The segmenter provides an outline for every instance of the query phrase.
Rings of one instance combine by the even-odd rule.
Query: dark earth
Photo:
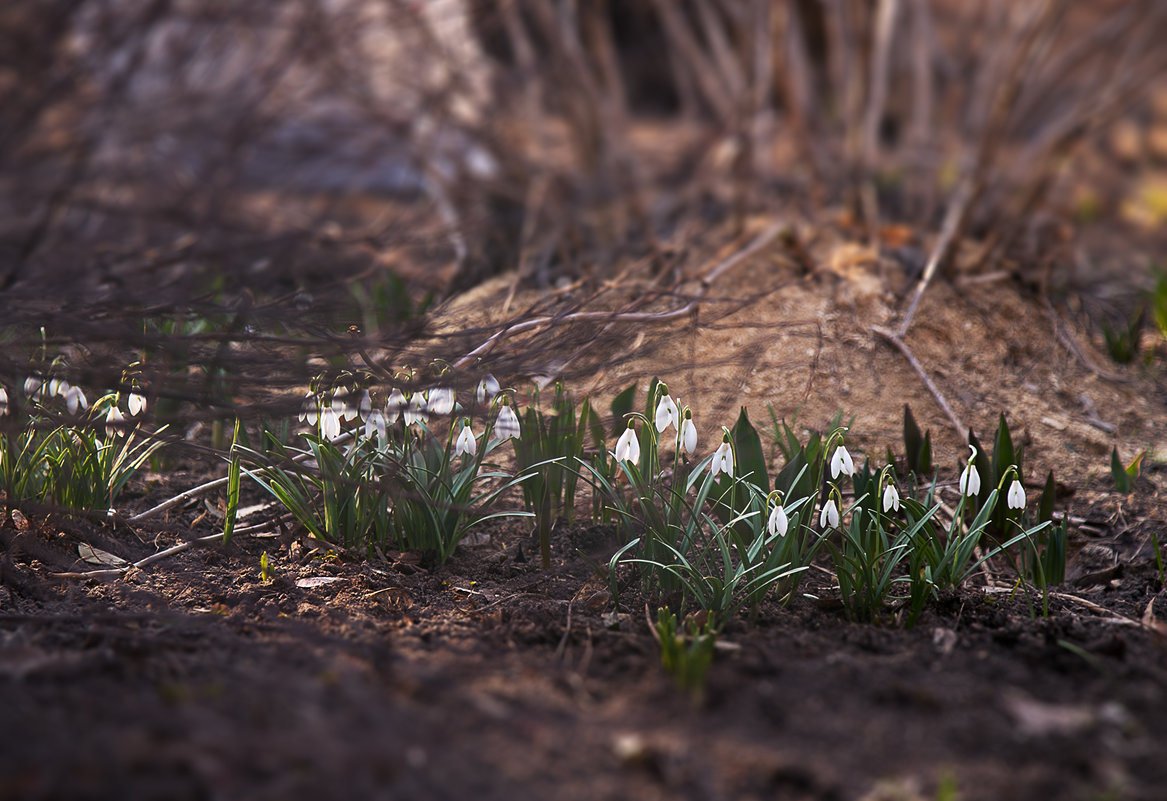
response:
[[[53,573],[99,569],[76,558],[81,542],[136,560],[192,535],[214,534],[213,518],[199,502],[157,524],[133,527],[14,513],[3,522],[0,639],[0,798],[115,798],[743,799],[1160,799],[1167,779],[1162,745],[1167,734],[1167,637],[1154,616],[1167,601],[1147,545],[1147,526],[1125,526],[1125,516],[1147,517],[1149,497],[1122,506],[1101,492],[1065,583],[1053,593],[1048,619],[1020,591],[989,594],[975,586],[932,606],[912,630],[888,616],[882,625],[851,623],[831,602],[830,577],[813,571],[788,607],[766,602],[755,621],[731,620],[720,640],[703,699],[681,691],[664,672],[634,583],[614,607],[593,567],[618,546],[611,528],[561,525],[555,531],[553,569],[541,570],[528,529],[515,523],[486,524],[442,567],[428,568],[408,553],[368,561],[285,536],[211,541],[112,580],[54,578]],[[270,562],[267,582],[260,576],[263,553]],[[151,499],[165,497],[164,486],[151,485]]]

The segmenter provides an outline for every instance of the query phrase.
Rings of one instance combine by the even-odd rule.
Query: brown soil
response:
[[[58,579],[52,573],[92,568],[76,557],[83,542],[132,560],[213,529],[198,505],[145,528],[90,523],[49,515],[11,516],[0,530],[0,710],[0,798],[125,798],[728,799],[1157,799],[1167,784],[1161,746],[1167,736],[1167,639],[1153,615],[1167,610],[1148,542],[1164,526],[1155,468],[1167,450],[1161,362],[1123,372],[1121,383],[1099,377],[1053,333],[1053,323],[1039,301],[1007,281],[931,286],[908,342],[965,423],[987,433],[1004,410],[1026,449],[1031,485],[1050,467],[1074,494],[1063,508],[1074,520],[1072,565],[1044,620],[1023,592],[989,592],[974,586],[931,607],[916,626],[852,624],[835,605],[829,577],[815,570],[789,607],[767,602],[756,620],[733,620],[724,631],[703,700],[695,702],[662,673],[641,598],[629,587],[615,608],[592,568],[619,546],[613,531],[591,526],[557,527],[552,570],[540,569],[529,530],[512,523],[487,528],[443,567],[427,569],[407,554],[367,561],[317,550],[288,538],[250,538],[192,549],[113,581]],[[855,417],[852,443],[875,457],[898,444],[904,401],[936,438],[937,460],[951,479],[964,452],[951,426],[902,357],[869,331],[890,322],[907,278],[892,262],[822,241],[813,261],[834,267],[805,275],[774,245],[714,281],[699,314],[628,339],[626,353],[578,356],[602,366],[597,393],[658,374],[695,410],[706,448],[743,402],[760,423],[768,400],[782,416],[821,428],[838,408]],[[1145,475],[1131,498],[1108,491],[1109,423],[1124,454],[1150,446]],[[194,483],[175,474],[160,486],[140,481],[124,504],[128,510]],[[478,321],[500,314],[507,281],[483,287],[468,300]],[[1104,362],[1080,331],[1071,333],[1098,364]],[[261,554],[270,557],[272,580],[260,580]],[[465,305],[444,312],[466,322]]]

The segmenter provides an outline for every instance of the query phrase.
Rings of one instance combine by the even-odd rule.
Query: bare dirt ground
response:
[[[971,587],[932,606],[917,626],[854,624],[833,604],[830,577],[813,572],[792,605],[765,604],[757,621],[734,620],[723,634],[704,698],[697,704],[665,675],[635,587],[614,608],[593,569],[620,545],[611,529],[557,526],[552,570],[539,568],[530,529],[513,523],[486,528],[441,568],[426,568],[408,554],[369,561],[305,546],[287,537],[194,548],[115,581],[56,579],[52,573],[92,568],[77,558],[81,542],[133,559],[216,528],[198,504],[145,527],[99,525],[54,515],[8,515],[0,531],[3,560],[0,604],[0,798],[194,798],[665,799],[1158,799],[1167,783],[1162,744],[1167,736],[1167,636],[1156,619],[1167,607],[1148,543],[1166,517],[1156,469],[1167,447],[1160,359],[1127,369],[1108,365],[1086,332],[1011,281],[957,282],[932,286],[907,341],[964,424],[988,433],[1003,410],[1025,449],[1031,497],[1050,468],[1068,495],[1058,507],[1073,519],[1069,573],[1044,620],[1023,593]],[[824,237],[808,245],[821,269],[802,271],[781,244],[771,244],[702,285],[718,254],[694,254],[681,291],[653,299],[651,279],[634,273],[594,306],[613,310],[639,298],[647,311],[665,311],[702,292],[698,313],[633,329],[621,354],[578,352],[574,366],[593,377],[595,397],[658,374],[696,411],[704,449],[744,403],[761,425],[768,400],[780,415],[820,429],[838,409],[854,416],[853,449],[878,457],[889,447],[899,453],[903,403],[933,432],[942,478],[951,480],[964,453],[953,427],[903,357],[869,329],[889,323],[909,280],[893,260]],[[463,325],[501,319],[510,280],[506,276],[437,313]],[[142,508],[223,468],[196,465],[137,481],[122,505]],[[1114,493],[1108,474],[1110,446],[1151,450],[1143,477],[1130,497]],[[1107,376],[1101,376],[1067,345],[1067,337]],[[270,559],[271,581],[260,578],[263,553]],[[515,308],[536,299],[520,291]]]

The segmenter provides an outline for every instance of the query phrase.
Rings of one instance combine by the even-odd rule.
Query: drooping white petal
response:
[[[830,470],[832,479],[837,479],[840,474],[848,476],[852,476],[855,471],[854,464],[852,458],[847,450],[844,446],[839,445],[834,452],[830,466]]]
[[[959,489],[962,495],[969,496],[975,496],[979,494],[981,485],[981,480],[978,472],[974,464],[969,463],[961,474],[959,481]]]
[[[617,461],[628,461],[634,463],[639,463],[640,459],[640,445],[634,428],[628,427],[624,431],[619,438],[615,450],[615,457]]]
[[[882,498],[883,510],[885,513],[891,511],[899,511],[900,507],[900,496],[897,489],[894,485],[889,483],[884,490]]]
[[[768,520],[767,527],[771,536],[786,536],[788,529],[788,518],[781,504],[775,506],[770,515]]]
[[[391,392],[387,399],[385,413],[388,424],[394,424],[408,406],[408,402],[404,395],[400,390],[395,388]]]
[[[455,395],[454,390],[450,388],[441,387],[432,389],[428,392],[426,403],[426,407],[430,413],[439,416],[450,414],[453,410],[455,402]]]
[[[367,422],[372,412],[372,401],[370,393],[366,388],[361,394],[357,410],[359,417]]]
[[[79,409],[84,409],[88,408],[88,402],[81,388],[77,386],[71,386],[65,396],[66,406],[70,414],[76,414]]]
[[[350,421],[358,418],[358,404],[352,392],[347,392],[342,395],[338,393],[334,397],[332,403],[332,407],[337,410],[340,419],[346,421]]]
[[[520,439],[520,430],[519,421],[513,409],[508,405],[503,405],[500,408],[494,427],[494,438],[501,440],[505,440],[511,438]]]
[[[316,425],[318,418],[318,401],[314,392],[308,392],[303,400],[298,418],[301,421],[306,422],[312,426]]]
[[[125,418],[119,408],[115,405],[111,405],[107,412],[105,420],[105,429],[107,437],[112,437],[119,433],[124,422]]]
[[[137,392],[131,392],[127,398],[127,408],[131,416],[135,417],[142,413],[146,408],[147,404],[146,398],[141,394]]]
[[[472,457],[476,454],[476,440],[468,421],[462,428],[457,439],[455,447],[455,456],[462,454]]]
[[[679,413],[675,402],[669,395],[663,394],[659,401],[655,413],[655,425],[658,432],[663,433],[670,425],[677,426]]]
[[[415,392],[412,396],[408,405],[402,412],[406,427],[421,422],[425,422],[428,418],[428,411],[425,399],[421,392]]]
[[[8,395],[6,389],[2,386],[0,386],[0,416],[6,415],[8,412]]]
[[[838,509],[833,498],[828,498],[821,511],[819,519],[820,527],[825,528],[837,528],[840,522],[840,518]]]
[[[364,433],[365,439],[372,439],[375,435],[380,443],[387,442],[387,426],[384,414],[378,409],[370,412],[365,419]]]
[[[721,472],[725,472],[727,476],[732,477],[734,473],[732,449],[729,442],[723,441],[715,452],[711,466],[712,475],[715,477]]]
[[[696,452],[697,444],[697,431],[695,425],[690,417],[686,417],[682,423],[681,428],[681,442],[684,450],[691,455]]]
[[[30,376],[26,378],[23,388],[25,396],[30,398],[34,396],[43,385],[43,380],[37,376]]]
[[[1026,495],[1022,484],[1018,479],[1014,479],[1009,488],[1007,495],[1007,502],[1008,508],[1020,510],[1025,508],[1026,500]]]
[[[475,395],[477,404],[480,406],[493,402],[494,398],[501,388],[499,383],[493,375],[487,374],[478,384]]]
[[[333,404],[322,408],[320,414],[320,429],[322,437],[330,440],[340,436],[340,416]]]

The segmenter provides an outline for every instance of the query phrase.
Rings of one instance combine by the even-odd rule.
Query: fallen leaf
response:
[[[89,545],[81,542],[78,546],[79,556],[86,562],[90,564],[114,568],[123,566],[128,564],[126,560],[116,555],[104,550]]]
[[[341,579],[340,577],[328,576],[317,576],[297,579],[295,583],[298,588],[310,588],[330,584]]]

